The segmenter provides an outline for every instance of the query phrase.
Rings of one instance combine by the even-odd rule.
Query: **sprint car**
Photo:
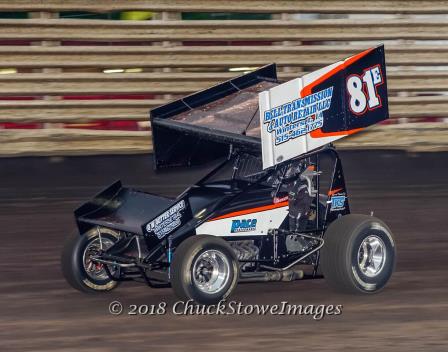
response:
[[[323,276],[329,285],[341,291],[367,294],[377,292],[385,286],[394,271],[396,251],[392,232],[384,222],[370,215],[351,214],[341,161],[332,142],[388,118],[388,107],[384,47],[379,46],[287,82],[280,82],[273,64],[154,109],[151,114],[154,148],[154,162],[156,170],[215,164],[213,170],[174,199],[125,187],[117,181],[74,211],[78,230],[66,239],[62,254],[62,271],[70,286],[84,292],[108,292],[127,280],[141,281],[151,287],[170,286],[181,300],[191,299],[201,304],[213,304],[229,296],[239,282],[289,281]]]

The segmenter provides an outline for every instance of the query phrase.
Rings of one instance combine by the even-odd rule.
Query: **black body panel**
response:
[[[143,234],[141,228],[142,224],[153,218],[174,203],[174,200],[122,187],[121,182],[118,181],[100,193],[91,200],[77,209],[75,212],[76,219],[79,227],[82,228],[89,225],[96,225],[113,228],[121,231],[130,232],[136,234]]]
[[[313,165],[318,173],[315,179],[316,195],[313,200],[315,216],[300,232],[309,237],[310,245],[302,251],[292,251],[288,249],[287,236],[299,233],[291,231],[287,218],[276,228],[269,229],[265,235],[247,235],[243,234],[222,237],[228,241],[252,241],[259,249],[259,254],[256,259],[242,260],[241,263],[253,262],[248,270],[281,270],[297,263],[312,265],[316,270],[319,260],[318,250],[327,227],[335,219],[350,212],[342,167],[338,154],[332,147],[326,147],[277,165],[273,168],[256,172],[261,164],[253,161],[254,156],[235,150],[227,161],[217,167],[205,177],[189,188],[175,199],[170,199],[122,187],[121,182],[116,182],[74,212],[81,234],[95,226],[111,228],[125,233],[116,246],[111,247],[101,256],[105,260],[122,261],[124,265],[135,264],[139,271],[137,274],[124,268],[119,277],[113,280],[126,280],[141,276],[151,285],[151,276],[155,273],[166,275],[164,281],[169,282],[169,268],[177,247],[187,238],[196,234],[196,228],[205,222],[223,216],[227,218],[238,216],[235,212],[245,211],[274,204],[284,198],[281,186],[284,181],[287,170],[299,162],[306,161],[307,165]],[[229,176],[225,169],[234,170]],[[321,178],[327,178],[326,182],[320,182]]]

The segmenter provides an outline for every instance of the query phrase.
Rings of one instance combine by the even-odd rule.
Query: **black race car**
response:
[[[270,281],[289,281],[323,276],[330,285],[340,290],[355,293],[373,293],[382,289],[391,277],[395,264],[395,246],[391,230],[380,220],[372,216],[351,214],[340,158],[331,142],[388,118],[388,109],[384,49],[380,46],[283,84],[278,81],[274,64],[157,108],[151,112],[155,167],[160,169],[219,163],[211,172],[174,199],[159,196],[124,187],[116,182],[76,210],[75,214],[78,231],[67,239],[62,254],[63,274],[72,287],[85,292],[100,292],[112,290],[123,280],[145,281],[150,287],[171,286],[179,298],[205,304],[213,304],[229,296],[239,282]]]

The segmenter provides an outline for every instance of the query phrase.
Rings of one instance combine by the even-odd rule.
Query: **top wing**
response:
[[[384,45],[366,50],[356,55],[313,72],[274,87],[259,94],[260,119],[263,161],[263,168],[267,168],[289,159],[296,157],[339,139],[362,130],[366,127],[388,118],[388,105]]]
[[[158,169],[177,166],[187,166],[203,164],[227,156],[231,146],[247,149],[260,154],[261,149],[258,104],[258,94],[279,84],[277,80],[276,65],[271,64],[252,72],[190,95],[159,107],[151,111],[151,121],[153,137],[155,165]]]

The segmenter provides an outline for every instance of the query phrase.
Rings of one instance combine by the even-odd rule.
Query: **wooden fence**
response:
[[[0,11],[30,11],[30,19],[0,19],[0,68],[14,68],[20,73],[0,75],[0,122],[49,124],[45,130],[0,130],[0,155],[36,155],[143,152],[151,148],[149,131],[93,131],[85,129],[60,129],[59,123],[85,124],[94,121],[132,120],[147,121],[149,109],[179,95],[184,95],[238,75],[229,69],[245,67],[252,68],[274,62],[279,65],[281,79],[289,79],[351,55],[377,43],[385,42],[389,84],[391,117],[412,120],[424,117],[446,118],[448,109],[448,70],[440,69],[448,64],[448,20],[437,15],[448,14],[448,1],[383,1],[329,0],[325,1],[199,0],[95,0],[68,0],[12,1],[0,0]],[[97,12],[139,10],[156,12],[155,20],[145,21],[58,19],[58,12],[75,10]],[[272,20],[181,20],[180,12],[226,12],[272,13]],[[103,69],[128,69],[143,72],[105,74]],[[290,15],[299,13],[316,14],[314,19],[296,19]],[[375,143],[377,147],[394,147],[394,139]],[[38,98],[31,100],[8,100],[18,96]],[[88,100],[60,99],[81,96],[94,98]],[[117,99],[99,99],[104,94],[112,95]],[[143,95],[143,99],[130,99],[129,95]],[[358,14],[371,14],[375,16],[353,16]],[[396,15],[383,18],[382,14]],[[349,18],[339,18],[345,15],[353,15]]]

